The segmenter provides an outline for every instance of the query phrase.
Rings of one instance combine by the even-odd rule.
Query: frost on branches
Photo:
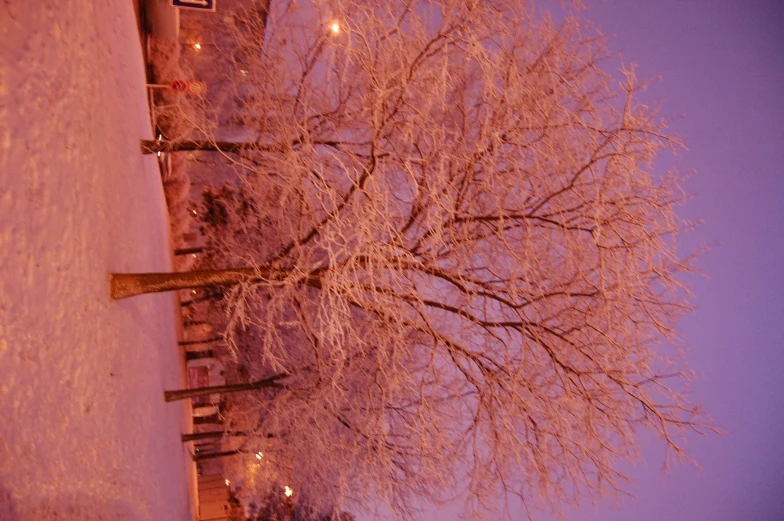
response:
[[[234,119],[247,141],[227,154],[240,173],[240,183],[211,191],[205,227],[209,234],[208,256],[214,269],[247,267],[224,293],[229,343],[266,375],[287,371],[284,388],[246,396],[239,424],[256,434],[245,443],[264,453],[275,474],[320,507],[382,498],[401,514],[422,499],[436,499],[465,486],[472,510],[491,510],[516,496],[530,506],[555,506],[615,491],[624,483],[617,461],[635,457],[635,430],[656,431],[678,456],[684,431],[702,424],[680,393],[684,375],[652,347],[671,336],[675,320],[689,309],[676,277],[689,269],[676,255],[675,236],[682,226],[672,210],[683,198],[675,178],[652,175],[651,164],[661,150],[677,146],[652,111],[634,100],[639,85],[628,70],[620,84],[598,67],[606,55],[602,39],[582,32],[576,19],[556,27],[522,1],[385,1],[273,2],[263,41],[243,53],[242,73],[233,80],[243,106]]]

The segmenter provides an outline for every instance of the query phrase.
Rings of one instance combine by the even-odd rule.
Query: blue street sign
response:
[[[171,5],[174,7],[181,8],[194,9],[206,11],[210,11],[214,12],[216,9],[216,0],[171,0]]]

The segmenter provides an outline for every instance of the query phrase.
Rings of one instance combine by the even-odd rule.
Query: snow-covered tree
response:
[[[466,487],[472,507],[491,508],[514,496],[531,505],[555,505],[616,490],[624,482],[617,461],[635,457],[635,430],[648,429],[660,434],[668,448],[681,455],[681,435],[701,422],[679,391],[684,376],[653,347],[672,336],[675,320],[689,309],[677,278],[689,268],[676,253],[675,237],[683,227],[673,209],[683,198],[675,176],[652,174],[652,163],[663,149],[678,146],[652,110],[635,100],[640,87],[631,72],[623,71],[620,81],[602,71],[604,42],[571,18],[557,27],[522,0],[333,1],[272,3],[263,41],[253,45],[233,83],[244,106],[234,119],[244,130],[243,145],[224,152],[240,173],[239,184],[211,191],[206,216],[208,270],[171,274],[113,274],[112,291],[116,299],[144,292],[213,285],[224,285],[227,341],[237,351],[255,350],[257,378],[288,374],[262,395],[247,394],[241,425],[247,450],[263,452],[270,468],[322,508],[379,497],[403,514],[421,499],[437,499],[458,485]],[[252,343],[241,336],[252,330]]]

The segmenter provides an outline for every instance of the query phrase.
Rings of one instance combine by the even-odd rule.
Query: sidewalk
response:
[[[149,64],[149,39],[177,41],[179,33],[179,10],[171,6],[169,0],[134,0],[134,7],[137,18],[139,34],[145,65],[146,77],[147,81],[153,81]],[[197,467],[193,457],[193,443],[189,442],[182,447],[190,456],[187,465],[186,478],[190,501],[190,510],[193,521],[198,521],[199,515],[198,482]],[[179,343],[183,338],[183,328],[180,310],[179,296],[176,296],[173,302],[176,321],[176,336]],[[193,432],[192,408],[189,403],[184,409],[183,423],[187,432]],[[184,382],[188,382],[187,370],[184,356],[180,353],[178,357],[179,363],[179,371]],[[152,100],[148,89],[148,105],[152,119]]]

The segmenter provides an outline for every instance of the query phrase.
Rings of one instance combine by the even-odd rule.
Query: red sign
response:
[[[207,367],[201,366],[189,367],[189,371],[190,388],[200,388],[209,386],[209,371]],[[192,402],[194,406],[202,405],[206,405],[210,403],[210,395],[202,395],[204,396],[193,397]]]

